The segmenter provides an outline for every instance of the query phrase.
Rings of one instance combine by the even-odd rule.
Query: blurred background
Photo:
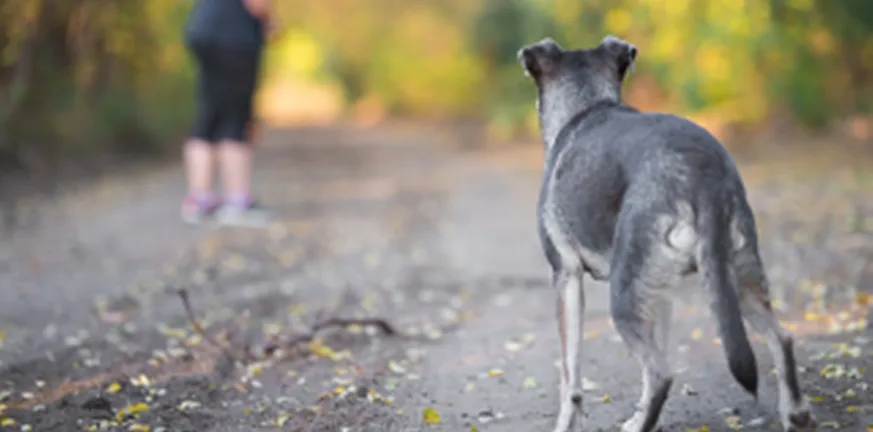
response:
[[[270,49],[258,107],[262,118],[277,125],[326,124],[341,120],[369,124],[401,119],[482,126],[490,139],[502,141],[535,137],[534,92],[514,57],[519,46],[549,35],[568,47],[589,46],[610,32],[633,42],[640,48],[639,63],[627,82],[626,99],[644,109],[670,110],[694,117],[726,140],[747,141],[749,135],[780,129],[838,133],[844,138],[867,141],[872,134],[869,120],[873,99],[873,4],[863,0],[696,0],[445,0],[441,1],[377,0],[333,0],[326,2],[283,0],[278,5],[283,34]],[[0,159],[3,167],[38,165],[48,158],[119,153],[154,153],[169,149],[174,152],[193,115],[192,63],[181,42],[181,28],[192,2],[175,0],[50,2],[45,0],[4,0],[0,6]]]

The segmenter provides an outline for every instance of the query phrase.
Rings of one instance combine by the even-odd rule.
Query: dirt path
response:
[[[421,132],[334,130],[326,131],[275,131],[267,134],[256,179],[264,201],[279,207],[281,220],[264,231],[184,227],[176,217],[181,174],[176,167],[102,181],[48,202],[23,202],[26,226],[5,229],[0,256],[0,431],[144,430],[157,431],[459,431],[549,431],[556,412],[558,350],[553,297],[535,234],[533,210],[542,162],[538,149],[462,153],[440,145]],[[783,319],[798,336],[803,377],[824,430],[864,431],[873,421],[873,397],[867,389],[873,332],[866,329],[873,278],[873,204],[873,185],[850,175],[849,160],[782,157],[742,164],[762,231],[762,244]],[[759,339],[755,344],[764,377],[759,406],[731,381],[703,301],[690,283],[676,312],[670,359],[678,377],[663,418],[666,431],[727,430],[737,421],[748,430],[774,431],[775,385],[769,354]],[[631,411],[639,389],[639,370],[611,329],[605,286],[588,281],[586,329],[587,430],[613,430]],[[192,331],[175,290],[185,287],[209,335],[228,338],[234,347],[264,348],[275,334],[286,337],[305,331],[321,316],[383,316],[402,332],[393,338],[354,325],[346,331],[325,332],[299,352],[281,349],[264,361],[241,367]],[[440,424],[423,424],[424,410],[440,415]]]

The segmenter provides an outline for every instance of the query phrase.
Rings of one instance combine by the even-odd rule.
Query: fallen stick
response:
[[[199,323],[193,311],[187,289],[181,287],[177,292],[181,300],[189,322],[195,333],[212,345],[220,349],[227,355],[237,361],[244,362],[251,360],[251,356],[247,353],[240,354],[229,344],[220,343],[208,335]]]
[[[254,361],[260,360],[264,357],[270,357],[278,348],[284,348],[290,351],[299,345],[313,341],[319,332],[332,327],[344,328],[352,325],[377,327],[384,335],[392,336],[397,334],[395,328],[384,319],[378,318],[364,318],[356,319],[334,318],[319,321],[311,327],[310,331],[278,343],[274,342],[268,343],[262,351],[263,357],[252,355],[251,350],[246,350],[241,354],[229,344],[220,343],[209,336],[199,323],[193,311],[188,293],[184,287],[178,290],[189,322],[195,333],[212,345],[220,349],[230,357],[245,364]]]

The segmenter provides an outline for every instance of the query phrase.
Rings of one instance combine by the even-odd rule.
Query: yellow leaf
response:
[[[702,338],[703,336],[703,332],[701,329],[697,328],[693,330],[691,334],[691,339],[694,340],[698,340]]]
[[[0,426],[14,426],[17,422],[13,419],[8,417],[4,417],[0,422]]]
[[[729,416],[725,418],[725,421],[728,427],[732,429],[738,429],[740,425],[740,417],[736,416]]]
[[[315,339],[309,344],[310,352],[319,357],[326,358],[333,360],[337,360],[339,357],[337,353],[330,347],[326,345],[319,339]]]
[[[470,432],[478,432],[478,428],[474,423],[470,428]]]
[[[280,427],[284,426],[287,421],[291,418],[290,414],[284,413],[279,415],[275,422],[275,425]]]
[[[423,422],[429,424],[441,424],[441,419],[439,413],[435,409],[431,408],[424,408],[423,413]]]
[[[489,377],[496,377],[501,376],[505,373],[500,369],[495,368],[490,370],[487,373]]]
[[[611,401],[611,396],[607,394],[605,394],[602,398],[602,402],[605,403],[610,403]]]
[[[128,429],[129,431],[134,432],[148,432],[152,429],[149,425],[141,424],[132,424]]]
[[[524,388],[529,389],[534,388],[538,385],[534,377],[529,377],[524,380],[523,384]]]
[[[121,385],[117,382],[113,382],[106,388],[106,392],[111,393],[118,393],[121,389]]]
[[[148,405],[144,403],[135,403],[137,404],[130,405],[128,408],[130,414],[136,414],[141,412],[146,411],[150,408],[149,407]]]
[[[124,420],[128,416],[133,415],[145,411],[149,409],[148,405],[144,403],[135,403],[137,404],[132,404],[119,410],[116,416],[117,420]]]

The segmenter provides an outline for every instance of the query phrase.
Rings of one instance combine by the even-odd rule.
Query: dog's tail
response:
[[[723,348],[726,355],[730,371],[739,384],[757,398],[758,373],[755,355],[750,343],[744,326],[739,303],[739,294],[735,275],[731,268],[731,258],[730,213],[727,209],[729,199],[701,203],[699,207],[699,232],[701,236],[701,247],[698,262],[702,275],[704,285],[710,297],[712,311],[716,317]]]

